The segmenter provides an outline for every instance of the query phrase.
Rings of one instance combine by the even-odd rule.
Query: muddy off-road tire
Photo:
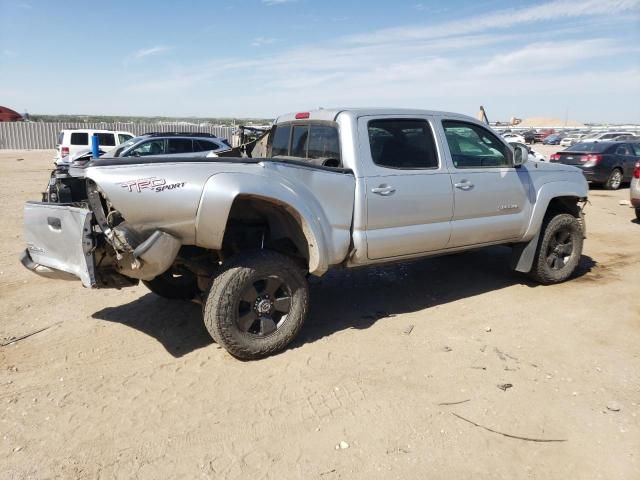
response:
[[[547,218],[543,224],[541,236],[536,252],[533,265],[529,276],[539,283],[547,285],[562,282],[569,278],[579,263],[582,251],[584,234],[581,223],[577,218],[569,214],[560,214]]]
[[[307,315],[309,300],[309,293],[305,273],[299,264],[287,256],[267,250],[262,250],[238,255],[223,272],[215,278],[204,307],[204,321],[207,329],[215,341],[235,357],[246,360],[262,358],[283,350],[297,335],[302,327]]]
[[[198,291],[197,279],[195,275],[187,273],[178,275],[174,274],[170,271],[168,271],[149,281],[143,281],[143,284],[152,292],[164,298],[176,300],[191,300],[197,295]]]

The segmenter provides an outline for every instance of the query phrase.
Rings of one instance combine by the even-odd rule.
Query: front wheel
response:
[[[246,360],[262,358],[283,350],[299,333],[307,316],[309,297],[308,285],[302,268],[290,258],[275,252],[263,250],[238,256],[224,272],[215,278],[205,303],[204,314],[205,326],[215,341],[235,357]]]
[[[533,279],[542,284],[552,284],[564,281],[573,273],[579,262],[582,252],[584,235],[581,222],[575,217],[569,214],[559,214],[546,220],[544,224],[533,265],[529,274]]]

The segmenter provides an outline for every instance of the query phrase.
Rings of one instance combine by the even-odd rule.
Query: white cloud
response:
[[[455,21],[435,25],[388,28],[368,33],[349,36],[348,41],[361,44],[388,43],[429,39],[479,32],[488,30],[503,29],[518,25],[543,21],[558,20],[588,16],[607,15],[640,10],[640,0],[586,0],[579,2],[572,0],[557,0],[526,8],[503,10],[469,19],[459,19]]]
[[[160,54],[166,52],[170,48],[165,46],[155,46],[148,48],[139,50],[134,53],[132,57],[139,58],[145,57],[147,56]]]
[[[579,111],[599,111],[592,98],[607,99],[611,105],[600,113],[612,119],[620,115],[637,116],[632,109],[640,94],[640,71],[637,62],[620,61],[618,67],[601,69],[601,58],[634,59],[640,51],[638,44],[593,37],[599,25],[591,22],[619,22],[634,17],[627,10],[640,2],[601,0],[609,11],[628,12],[623,16],[593,16],[600,4],[586,0],[585,5],[574,5],[572,10],[581,12],[589,24],[576,22],[574,17],[548,25],[548,14],[539,6],[471,18],[462,18],[454,23],[429,27],[377,31],[365,36],[337,38],[331,42],[281,50],[271,55],[257,54],[244,60],[216,58],[215,62],[176,67],[168,72],[144,73],[129,90],[151,96],[180,89],[194,92],[235,90],[242,95],[225,97],[215,105],[223,112],[238,114],[273,115],[285,111],[322,105],[379,106],[403,106],[476,112],[478,105],[501,105],[506,111],[491,108],[491,117],[530,116],[531,111],[552,115],[562,111],[575,98],[574,116],[580,120]],[[519,27],[525,20],[523,11],[538,18],[541,28],[528,29],[522,34]],[[505,22],[507,17],[514,28],[499,30],[493,27],[498,22]],[[255,46],[267,45],[272,39],[258,37],[252,41]],[[554,9],[567,2],[552,1],[542,7]],[[196,108],[203,104],[194,97],[193,104]],[[616,85],[615,90],[608,89],[606,85]]]
[[[278,41],[274,38],[262,37],[257,37],[251,42],[251,46],[256,47],[262,47],[266,45],[270,45]]]

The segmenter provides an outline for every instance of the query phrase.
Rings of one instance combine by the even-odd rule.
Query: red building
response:
[[[6,122],[23,121],[24,119],[22,115],[6,107],[0,106],[0,122]]]

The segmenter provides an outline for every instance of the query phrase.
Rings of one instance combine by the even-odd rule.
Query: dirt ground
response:
[[[17,261],[22,248],[22,203],[36,198],[46,183],[53,153],[46,151],[0,151],[3,185],[0,195],[0,343],[48,326],[47,330],[0,348],[0,479],[42,478],[389,479],[437,478],[638,479],[640,474],[640,229],[630,208],[618,202],[628,198],[628,188],[613,193],[593,188],[587,214],[588,238],[577,278],[556,286],[539,287],[509,269],[509,249],[497,248],[382,268],[335,272],[312,283],[312,313],[299,339],[284,353],[261,361],[240,362],[213,344],[202,324],[199,305],[164,300],[139,287],[123,290],[90,291],[73,282],[45,280],[27,272]],[[535,443],[495,433],[561,441]]]

